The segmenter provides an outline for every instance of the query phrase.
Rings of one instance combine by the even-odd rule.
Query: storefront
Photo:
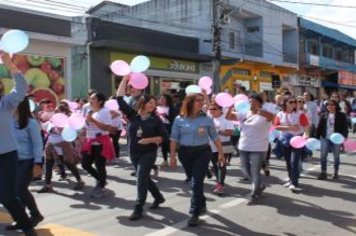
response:
[[[247,61],[243,61],[231,66],[222,66],[220,72],[221,84],[223,90],[228,90],[230,93],[235,94],[236,90],[239,86],[243,86],[249,91],[257,91],[255,92],[266,91],[271,98],[275,91],[272,85],[272,77],[276,76],[282,80],[282,78],[290,75],[296,72],[297,68],[291,68],[271,65],[257,62]]]
[[[146,55],[150,60],[151,63],[149,69],[144,73],[149,77],[150,81],[150,85],[147,90],[152,94],[156,96],[163,93],[167,93],[174,94],[179,92],[185,89],[185,87],[191,84],[195,84],[197,79],[200,77],[199,72],[199,63],[192,61],[173,58],[166,58],[148,55]],[[137,55],[135,54],[112,52],[110,56],[112,62],[116,60],[123,60],[129,63]],[[113,90],[117,87],[121,79],[120,77],[112,76]]]

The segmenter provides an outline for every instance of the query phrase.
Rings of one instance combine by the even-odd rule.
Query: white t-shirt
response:
[[[118,116],[114,118],[112,118],[112,126],[118,128],[118,130],[122,130],[123,129],[122,118],[120,114],[119,116]]]
[[[92,116],[94,119],[101,123],[112,126],[112,120],[110,111],[106,108],[103,108],[98,111],[93,113]],[[98,133],[99,134],[103,135],[107,135],[110,133],[107,131],[105,131],[101,129],[89,122],[86,122],[86,137],[89,138],[96,138]]]
[[[63,139],[57,130],[58,129],[54,127],[54,129],[53,127],[49,133],[47,142],[52,144],[56,144],[60,143],[64,141]],[[58,155],[63,155],[63,150],[62,148],[58,146],[54,146],[55,149]]]
[[[327,121],[327,136],[325,137],[330,138],[330,136],[333,132],[334,133],[335,116],[335,114],[331,114],[329,113]]]
[[[81,113],[82,113],[84,117],[86,116],[91,109],[90,103],[88,101],[87,103],[83,105]]]
[[[232,121],[226,119],[224,114],[217,118],[212,118],[214,122],[215,127],[217,132],[221,131],[230,130],[234,130],[234,125],[232,122]],[[226,136],[222,135],[219,134],[219,138],[221,142],[225,142],[230,141],[230,136]],[[210,144],[213,152],[217,152],[217,149],[214,143],[215,142],[210,141]]]
[[[246,117],[246,119],[241,123],[240,128],[240,137],[239,142],[238,149],[242,151],[255,152],[263,152],[267,151],[269,142],[268,138],[269,134],[269,130],[271,126],[271,122],[267,121],[266,118],[258,114],[253,114],[250,112]]]

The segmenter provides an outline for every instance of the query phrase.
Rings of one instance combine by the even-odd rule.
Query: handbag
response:
[[[222,145],[223,153],[225,154],[229,154],[234,153],[235,150],[231,141],[224,141],[223,143],[222,141]]]

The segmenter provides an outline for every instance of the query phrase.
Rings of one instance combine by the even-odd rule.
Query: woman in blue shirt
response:
[[[175,168],[177,164],[176,157],[176,149],[179,144],[178,157],[183,166],[187,176],[191,176],[193,194],[192,194],[190,211],[191,217],[188,221],[188,226],[197,226],[199,223],[199,215],[206,212],[206,199],[204,195],[204,179],[207,173],[209,162],[212,157],[212,151],[208,141],[212,140],[216,146],[219,155],[218,159],[219,165],[223,165],[225,161],[221,143],[216,130],[213,120],[202,111],[204,104],[204,98],[202,94],[190,94],[185,99],[182,106],[180,114],[174,121],[170,138],[170,154],[171,158],[170,163],[171,167]]]
[[[16,187],[17,165],[18,158],[16,141],[14,135],[12,121],[13,121],[12,112],[25,97],[27,86],[26,82],[20,71],[12,62],[10,56],[2,51],[0,51],[0,56],[4,64],[10,71],[15,83],[15,86],[8,95],[4,95],[3,87],[0,90],[0,156],[0,203],[8,210],[12,217],[18,224],[19,228],[23,230],[26,236],[37,235],[33,228],[32,222],[26,213],[20,201],[16,196]]]
[[[35,226],[44,219],[40,213],[34,198],[28,188],[32,179],[32,176],[34,165],[40,165],[42,162],[42,156],[43,144],[41,136],[39,124],[37,122],[32,116],[29,105],[29,99],[26,97],[18,106],[14,113],[14,119],[13,123],[14,129],[14,133],[18,146],[17,152],[19,157],[17,165],[17,170],[16,189],[17,195],[21,200],[23,205],[29,209],[33,226]],[[5,228],[9,230],[14,230],[18,229],[17,223],[13,223]]]

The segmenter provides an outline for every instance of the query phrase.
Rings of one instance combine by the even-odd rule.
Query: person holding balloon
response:
[[[342,112],[338,102],[335,100],[329,100],[326,104],[327,111],[321,115],[318,127],[317,128],[316,133],[317,138],[320,138],[321,144],[321,157],[320,155],[321,173],[316,177],[320,180],[324,180],[327,179],[327,157],[330,149],[332,150],[334,158],[334,173],[333,178],[335,179],[339,178],[338,171],[339,173],[340,159],[340,154],[341,146],[343,142],[348,136],[348,127],[346,114]]]
[[[134,109],[125,102],[123,97],[128,83],[131,78],[130,76],[125,76],[118,87],[117,94],[117,101],[121,110],[127,117],[129,121],[128,129],[129,143],[129,152],[131,161],[135,168],[137,179],[137,195],[136,202],[133,213],[130,215],[129,219],[133,221],[138,220],[143,216],[143,207],[146,201],[148,190],[155,199],[150,209],[157,209],[165,200],[162,194],[155,183],[151,180],[150,172],[156,161],[158,146],[165,140],[169,138],[168,133],[163,122],[156,114],[156,100],[154,96],[150,95],[143,95],[137,103],[136,109]]]
[[[282,134],[281,143],[282,141],[282,149],[285,160],[288,173],[289,180],[284,185],[284,187],[288,187],[293,193],[300,191],[299,182],[300,173],[299,172],[299,163],[301,160],[301,156],[303,145],[299,145],[304,139],[300,139],[298,143],[291,142],[292,138],[298,136],[302,136],[307,137],[309,124],[307,116],[304,113],[297,109],[297,101],[295,97],[291,96],[285,96],[283,102],[282,110],[276,116],[274,124],[277,130],[280,130]]]
[[[24,232],[26,236],[33,236],[37,235],[33,228],[33,223],[27,214],[20,200],[16,195],[16,185],[18,157],[17,146],[16,140],[14,134],[12,122],[13,122],[13,111],[24,98],[26,94],[27,86],[26,82],[21,72],[12,62],[10,56],[6,53],[0,50],[0,58],[2,59],[3,63],[10,71],[13,79],[15,83],[14,87],[8,95],[5,96],[3,86],[0,90],[0,134],[1,132],[0,141],[0,202],[9,212],[14,220],[18,225],[20,229]]]
[[[38,208],[35,200],[28,188],[32,179],[34,169],[41,169],[43,144],[39,124],[32,116],[29,104],[29,99],[26,97],[18,106],[14,113],[14,120],[13,124],[14,128],[14,133],[18,146],[17,152],[18,151],[19,158],[17,165],[16,192],[22,203],[30,212],[33,228],[44,219]],[[8,230],[16,230],[20,228],[16,221],[12,224],[5,227]]]
[[[90,196],[94,198],[99,198],[105,195],[106,191],[105,187],[107,183],[107,179],[106,162],[115,159],[115,151],[111,139],[109,135],[112,128],[112,118],[110,112],[105,106],[106,96],[100,93],[95,93],[91,95],[89,100],[91,109],[86,116],[86,127],[85,125],[86,140],[82,148],[82,166],[90,175],[96,179],[97,183]],[[92,167],[94,162],[96,168]]]
[[[207,173],[209,163],[212,158],[212,151],[209,143],[211,139],[216,147],[218,154],[218,161],[219,165],[223,165],[225,163],[225,159],[221,142],[217,133],[213,120],[202,111],[204,104],[204,95],[199,93],[193,93],[187,95],[183,103],[180,115],[175,118],[172,128],[170,148],[170,167],[175,168],[177,164],[176,155],[176,149],[179,144],[178,157],[183,166],[187,176],[191,178],[192,193],[190,210],[189,213],[193,215],[188,219],[188,225],[193,227],[199,225],[199,216],[206,212],[206,199],[204,195],[204,180]]]
[[[48,138],[47,142],[45,146],[45,158],[46,162],[45,164],[46,168],[45,175],[45,185],[41,189],[36,192],[41,193],[47,193],[54,192],[52,184],[52,178],[53,168],[56,163],[59,168],[62,179],[65,179],[67,175],[65,173],[64,165],[69,169],[77,181],[76,185],[72,188],[75,190],[81,190],[85,184],[82,180],[78,168],[76,167],[76,163],[75,159],[78,159],[76,152],[75,154],[73,143],[65,140],[65,136],[61,135],[62,129],[63,128],[55,127],[56,124],[48,123],[50,124],[46,124],[48,132]],[[61,113],[69,115],[69,111],[67,107],[62,104],[58,106],[55,110],[55,114]]]

